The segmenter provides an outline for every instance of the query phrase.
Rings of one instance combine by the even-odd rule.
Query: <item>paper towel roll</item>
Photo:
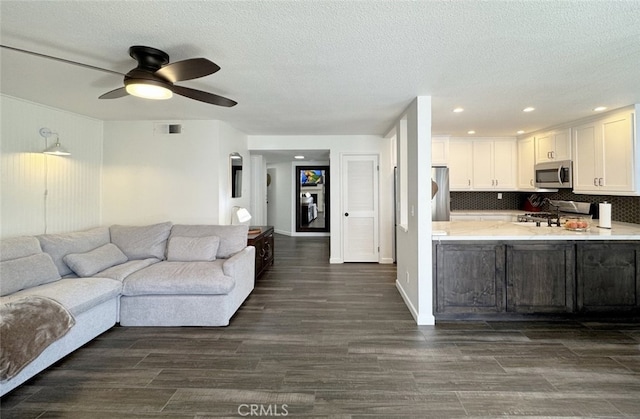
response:
[[[611,203],[604,202],[599,204],[599,223],[598,227],[610,229],[611,227]]]

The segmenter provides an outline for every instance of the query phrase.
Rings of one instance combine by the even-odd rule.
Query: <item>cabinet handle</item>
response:
[[[268,260],[270,258],[271,252],[271,247],[269,242],[265,242],[265,251],[263,256],[264,260]]]
[[[495,186],[498,186],[498,181],[496,178],[495,182]]]
[[[598,186],[603,186],[603,178],[599,178],[598,182]]]
[[[554,159],[555,159],[555,151],[551,151],[550,154],[551,154],[551,158]]]
[[[472,180],[468,179],[468,186],[471,186],[471,181]]]
[[[495,186],[495,181],[496,180],[492,179],[492,186]]]
[[[530,186],[534,186],[533,181],[533,179],[530,179]]]
[[[593,186],[598,186],[598,178],[594,178],[593,184],[595,185]]]
[[[547,152],[547,158],[551,159],[551,152]]]

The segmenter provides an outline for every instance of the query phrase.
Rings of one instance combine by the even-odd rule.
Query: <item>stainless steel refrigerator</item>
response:
[[[446,167],[433,166],[431,172],[432,180],[437,186],[437,191],[435,195],[432,199],[432,221],[450,221],[450,202],[449,179],[449,169]]]

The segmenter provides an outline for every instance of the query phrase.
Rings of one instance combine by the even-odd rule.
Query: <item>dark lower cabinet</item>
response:
[[[492,244],[467,245],[463,244],[445,244],[436,246],[436,312],[445,313],[492,313],[504,311],[504,246]]]
[[[247,244],[255,247],[255,279],[258,279],[270,266],[274,264],[274,228],[271,226],[261,226],[253,227],[252,225],[251,229],[259,229],[259,231],[254,233],[250,232],[248,238]]]
[[[640,253],[640,246],[636,243],[618,243],[594,244],[577,244],[577,302],[578,310],[582,312],[615,311],[623,311],[638,310],[640,306],[640,276],[638,260]]]
[[[614,313],[640,313],[640,242],[599,241],[595,242],[569,242],[555,241],[525,242],[501,241],[487,242],[466,241],[462,242],[434,242],[434,300],[436,318],[448,319],[521,315],[525,316],[536,315],[609,312]]]
[[[507,312],[526,313],[561,313],[574,311],[575,255],[574,244],[565,244],[546,243],[542,244],[506,245],[506,264]]]

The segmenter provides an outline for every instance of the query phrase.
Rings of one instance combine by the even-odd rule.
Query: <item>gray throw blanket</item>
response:
[[[17,374],[51,344],[66,334],[71,327],[75,324],[75,320],[65,307],[52,299],[34,296],[29,296],[0,305],[0,380],[4,381],[12,378]]]

